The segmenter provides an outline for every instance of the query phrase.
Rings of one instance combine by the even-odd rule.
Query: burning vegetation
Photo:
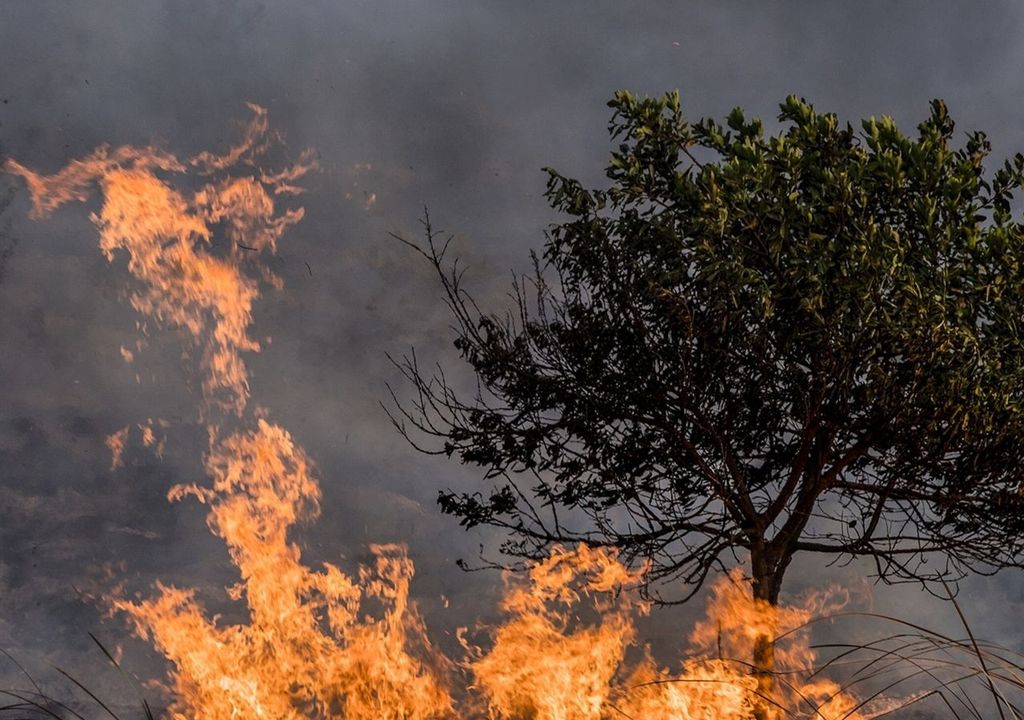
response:
[[[373,563],[351,574],[332,564],[310,568],[290,534],[295,525],[316,519],[321,495],[313,464],[289,432],[249,405],[249,379],[244,356],[261,348],[251,336],[252,308],[263,286],[280,287],[280,280],[258,263],[304,215],[301,207],[281,208],[301,193],[300,180],[316,166],[307,152],[294,164],[273,172],[260,169],[261,159],[279,139],[270,131],[265,110],[252,105],[253,116],[240,143],[221,155],[205,152],[184,161],[156,148],[102,148],[50,176],[40,175],[10,159],[4,169],[26,179],[38,218],[66,203],[85,200],[98,186],[102,204],[93,219],[107,260],[124,258],[134,281],[130,298],[144,332],[151,326],[177,330],[193,354],[202,393],[200,417],[207,430],[206,481],[171,488],[169,500],[193,499],[206,506],[209,530],[225,542],[240,579],[226,594],[247,610],[247,621],[232,625],[208,614],[194,590],[157,584],[151,597],[130,598],[112,590],[103,602],[169,660],[167,717],[200,720],[318,718],[418,720],[463,717],[551,720],[807,717],[831,720],[877,717],[900,703],[866,695],[867,702],[818,672],[821,664],[810,644],[811,618],[836,611],[827,597],[811,598],[795,608],[756,598],[739,570],[718,578],[711,586],[706,616],[688,635],[686,657],[667,667],[650,656],[637,636],[636,621],[651,609],[641,592],[648,566],[630,567],[615,549],[553,545],[522,574],[507,575],[502,624],[485,630],[479,646],[461,633],[464,658],[449,660],[434,647],[409,592],[414,567],[403,546],[372,545]],[[774,683],[766,684],[750,661],[771,638]],[[114,466],[119,464],[130,435],[128,426],[108,438]],[[140,428],[143,444],[162,449],[150,422]],[[932,648],[901,650],[921,665]],[[185,179],[200,178],[199,190],[184,191]],[[893,651],[881,645],[875,653],[889,662]],[[122,351],[127,361],[139,362],[138,353]]]

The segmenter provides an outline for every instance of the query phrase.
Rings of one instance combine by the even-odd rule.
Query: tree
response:
[[[442,372],[424,373],[413,354],[399,363],[415,389],[412,401],[395,405],[394,422],[418,447],[479,466],[492,487],[478,493],[441,492],[439,506],[466,526],[489,525],[510,531],[503,551],[534,558],[555,542],[616,546],[631,561],[650,563],[653,596],[666,602],[688,598],[714,568],[749,558],[754,596],[776,605],[787,567],[798,552],[872,558],[878,577],[886,581],[944,582],[1021,563],[1024,534],[1024,228],[1011,206],[1024,181],[1024,156],[1019,154],[989,174],[983,166],[991,148],[983,133],[969,134],[958,148],[946,106],[935,100],[916,137],[904,136],[889,117],[864,120],[861,133],[793,96],[782,103],[776,135],[735,109],[725,122],[685,120],[677,93],[646,100],[621,91],[612,101],[611,136],[619,141],[607,170],[610,188],[594,191],[549,169],[547,199],[568,219],[551,228],[532,275],[515,280],[510,311],[483,312],[464,288],[462,271],[428,224],[426,245],[414,245],[435,268],[455,322],[455,345],[477,379],[477,393],[459,393]],[[755,664],[771,667],[771,643],[759,648]],[[672,585],[683,587],[681,598],[665,595]]]

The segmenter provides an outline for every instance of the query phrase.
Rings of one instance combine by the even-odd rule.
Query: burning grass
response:
[[[255,624],[209,630],[194,655],[210,659],[213,672],[198,672],[195,661],[181,662],[185,640],[175,648],[160,647],[175,664],[170,705],[162,715],[173,718],[248,717],[358,718],[362,717],[566,720],[750,718],[756,704],[768,700],[773,719],[806,718],[1021,718],[1024,695],[1024,655],[976,639],[965,624],[966,637],[957,638],[893,617],[843,610],[809,618],[776,634],[781,657],[810,659],[814,664],[776,667],[775,680],[780,691],[770,699],[759,696],[746,655],[731,656],[727,647],[743,654],[749,625],[720,625],[736,607],[752,607],[744,582],[722,577],[711,594],[707,617],[692,629],[690,654],[676,669],[660,668],[648,657],[630,668],[624,661],[626,647],[634,640],[631,618],[644,607],[620,583],[631,575],[608,554],[582,549],[556,552],[525,575],[510,576],[503,606],[506,622],[490,630],[486,649],[467,644],[467,657],[458,666],[416,665],[419,680],[466,679],[471,691],[454,704],[439,682],[427,703],[413,703],[420,694],[394,682],[394,652],[382,651],[373,622],[347,639],[333,636],[328,653],[337,660],[347,656],[349,672],[285,674],[285,664],[297,649],[288,637],[260,643],[261,653],[245,642],[239,666],[224,663],[237,658],[238,646],[216,644],[222,636],[244,637],[269,628]],[[47,694],[25,672],[28,688],[2,691],[0,718],[153,718],[156,714],[144,700],[132,714],[118,713],[76,679],[66,675],[80,696],[60,701]],[[869,643],[809,645],[809,631],[817,622],[869,621],[892,630]],[[376,549],[383,566],[406,557],[393,547]],[[715,626],[716,648],[702,647],[702,635]],[[382,572],[380,563],[363,571],[360,578],[372,588],[370,576]],[[269,678],[261,676],[259,654],[275,670]],[[599,611],[594,622],[584,623],[577,618],[587,609]],[[396,572],[411,572],[411,565],[383,570],[383,576]],[[120,670],[113,655],[100,645],[100,651]],[[236,692],[249,676],[249,694]],[[793,620],[807,612],[789,608]],[[845,678],[841,681],[822,679],[828,673]],[[395,619],[393,603],[386,615]]]

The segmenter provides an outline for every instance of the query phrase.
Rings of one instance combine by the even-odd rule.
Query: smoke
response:
[[[9,154],[45,175],[101,145],[173,148],[182,158],[231,144],[243,128],[245,100],[266,107],[290,143],[317,148],[321,173],[307,178],[306,217],[268,265],[285,285],[254,304],[252,338],[264,351],[250,360],[252,403],[268,406],[322,467],[324,522],[302,532],[312,562],[345,554],[372,563],[366,544],[383,537],[410,543],[420,573],[411,591],[444,629],[439,596],[450,597],[454,615],[489,615],[499,588],[495,576],[459,573],[453,560],[473,556],[486,535],[463,536],[432,504],[437,487],[476,481],[460,467],[416,456],[393,435],[377,405],[392,374],[383,354],[416,345],[424,354],[445,358],[448,322],[428,273],[385,235],[389,229],[415,236],[420,209],[427,204],[438,226],[458,234],[469,257],[470,279],[485,301],[501,302],[509,267],[522,268],[552,217],[541,197],[545,164],[599,184],[608,146],[606,101],[619,86],[649,93],[679,87],[690,117],[723,113],[738,104],[769,119],[782,96],[794,91],[850,119],[889,112],[903,125],[923,118],[930,97],[944,96],[962,127],[988,130],[999,155],[1024,148],[1024,128],[1018,120],[1021,8],[1015,3],[989,3],[983,9],[935,2],[823,4],[817,6],[651,3],[641,12],[613,2],[462,4],[431,2],[104,2],[73,4],[41,0],[3,5],[0,18],[0,138]],[[159,413],[173,422],[193,418],[201,387],[191,393],[176,334],[154,332],[141,352],[128,340],[136,315],[96,246],[88,212],[100,210],[95,197],[82,208],[60,209],[45,223],[28,222],[29,194],[19,190],[0,219],[0,301],[0,512],[0,644],[31,662],[90,668],[97,658],[83,627],[107,633],[94,608],[79,601],[75,578],[109,564],[125,561],[138,588],[155,576],[186,586],[222,587],[232,573],[223,547],[207,533],[201,511],[164,502],[167,488],[202,476],[203,429],[175,426],[162,462],[144,448],[127,448],[123,468],[111,474],[107,435]],[[1003,576],[966,585],[980,634],[1019,644],[1019,577]],[[878,591],[878,603],[905,617],[933,613],[942,624],[956,620],[914,588]],[[793,579],[793,591],[823,583],[828,570],[798,557],[804,571]],[[657,612],[644,621],[658,638],[684,620],[679,613]],[[858,576],[857,566],[832,577]],[[137,354],[126,364],[120,346]]]

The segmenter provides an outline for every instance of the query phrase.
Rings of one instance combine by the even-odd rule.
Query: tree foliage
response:
[[[415,389],[410,401],[395,405],[395,424],[420,447],[482,468],[486,490],[440,493],[440,507],[469,527],[489,524],[509,531],[504,551],[534,557],[556,542],[616,545],[632,560],[652,563],[652,577],[692,592],[713,568],[749,557],[757,596],[776,602],[786,568],[796,552],[874,558],[877,575],[886,580],[938,581],[1019,564],[1024,537],[1024,338],[1024,228],[1012,206],[1024,180],[1021,154],[986,173],[990,144],[979,131],[958,139],[944,103],[936,101],[914,137],[903,134],[889,117],[865,119],[858,130],[792,96],[781,105],[778,133],[734,110],[723,123],[685,120],[678,94],[642,99],[622,91],[612,100],[611,136],[618,142],[607,169],[609,188],[591,189],[550,169],[546,198],[566,219],[550,229],[533,274],[515,281],[508,311],[481,311],[464,287],[462,272],[428,224],[427,243],[415,245],[435,268],[455,322],[456,346],[478,381],[477,393],[458,393],[441,372],[424,372],[412,355],[399,362]]]

